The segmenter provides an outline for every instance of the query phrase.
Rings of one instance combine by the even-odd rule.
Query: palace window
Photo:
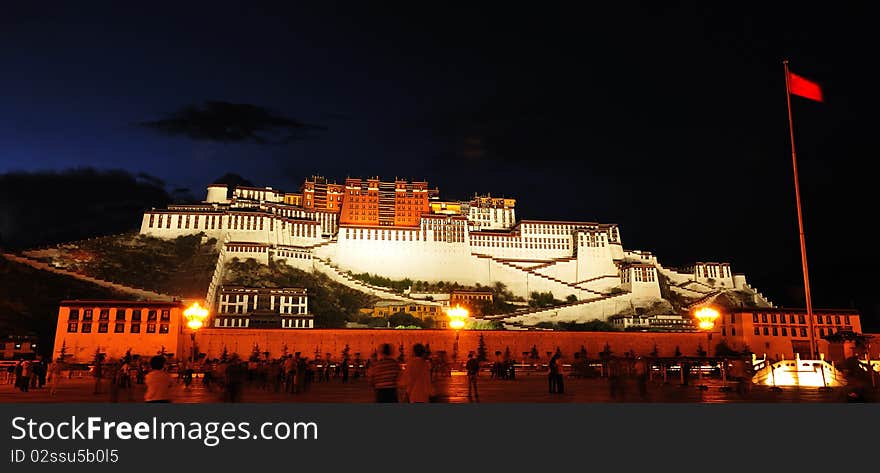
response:
[[[77,322],[69,322],[67,331],[71,333],[73,333],[77,332],[78,324]]]
[[[130,333],[140,333],[140,323],[132,323],[130,329]]]
[[[81,332],[84,333],[91,333],[91,326],[92,326],[91,322],[85,322],[82,324],[82,328]]]
[[[84,309],[83,314],[83,320],[85,321],[89,321],[93,320],[93,313],[92,309]]]
[[[835,323],[836,325],[840,325],[841,321],[840,316],[836,316],[834,317]]]
[[[777,318],[776,314],[771,314],[771,322],[773,323],[777,323]]]
[[[801,324],[805,324],[805,316],[803,315],[798,315],[798,323]]]
[[[125,319],[125,314],[126,310],[122,308],[117,308],[115,314],[115,320],[118,321],[124,321]]]
[[[161,311],[161,321],[170,321],[170,310],[166,309],[165,309]]]
[[[114,333],[122,333],[124,332],[125,324],[123,323],[118,322],[116,323],[115,324]]]
[[[155,310],[149,310],[147,320],[150,321],[156,321],[157,319],[157,311]]]
[[[759,321],[759,317],[757,313],[754,313],[753,316],[753,323],[757,323]]]
[[[730,316],[730,323],[735,323],[736,321],[736,315],[733,313],[731,313]]]
[[[801,328],[800,331],[800,336],[803,337],[807,337],[807,332],[805,328]]]
[[[763,323],[767,323],[768,321],[767,315],[766,313],[762,313],[761,316],[761,322]]]
[[[760,335],[760,329],[759,327],[755,327],[754,330],[754,335]]]
[[[736,336],[736,329],[737,328],[733,327],[731,329],[731,336]]]
[[[167,324],[160,324],[159,329],[159,333],[161,334],[165,334],[169,333],[169,325]]]
[[[787,327],[782,327],[781,330],[781,335],[783,336],[787,336]]]
[[[763,327],[763,334],[764,336],[768,336],[769,335],[769,331],[768,327]]]
[[[149,221],[149,228],[153,228],[154,222],[154,214],[150,214]]]
[[[108,309],[100,309],[99,316],[99,320],[100,320],[104,321],[109,320],[109,316],[110,310]]]
[[[108,331],[108,323],[106,322],[101,322],[99,323],[98,332],[101,333],[107,333]]]
[[[774,336],[778,336],[778,331],[777,327],[773,327],[772,330],[772,335]]]
[[[828,316],[826,316],[826,324],[829,325],[832,323],[832,319],[830,315]]]
[[[141,320],[141,309],[134,309],[132,312],[131,320],[134,322],[140,322]]]
[[[155,333],[156,331],[156,324],[154,323],[148,323],[146,332],[149,333]]]
[[[79,310],[77,309],[71,309],[69,313],[68,321],[75,321],[79,320]]]
[[[795,322],[795,318],[794,314],[789,314],[789,322],[790,324],[794,324]]]
[[[851,325],[850,316],[845,316],[845,325]]]

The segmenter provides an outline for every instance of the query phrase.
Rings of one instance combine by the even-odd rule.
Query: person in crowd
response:
[[[626,374],[626,370],[622,360],[617,357],[613,357],[608,360],[608,371],[610,395],[611,399],[623,401],[625,398],[625,389],[624,378]]]
[[[241,360],[237,354],[233,354],[230,359],[225,371],[225,400],[228,402],[241,402],[241,398],[244,384],[247,378],[247,365]]]
[[[641,399],[646,401],[647,397],[647,386],[649,366],[648,360],[645,357],[639,356],[635,358],[634,367],[634,374]]]
[[[289,393],[295,393],[296,360],[290,355],[288,355],[284,363],[283,368],[285,380],[285,391]],[[297,357],[299,354],[297,351]]]
[[[6,368],[6,383],[9,384],[14,384],[16,379],[16,372],[18,367],[17,363],[16,365],[11,365]]]
[[[171,403],[171,389],[174,383],[171,377],[164,369],[166,361],[165,357],[161,355],[155,355],[150,360],[150,370],[145,376],[146,391],[144,400],[148,403]]]
[[[560,374],[561,368],[558,354],[554,354],[551,358],[548,364],[548,375],[549,393],[562,393],[562,387],[560,384]]]
[[[413,355],[407,363],[406,368],[403,375],[406,395],[406,399],[411,403],[422,403],[429,402],[432,392],[431,369],[431,363],[426,357],[426,351],[424,345],[417,343],[413,346]]]
[[[63,364],[60,358],[49,365],[48,372],[48,380],[50,387],[50,396],[54,396],[57,392],[58,386],[61,381],[62,374],[62,368]]]
[[[101,393],[101,380],[103,376],[103,365],[101,357],[98,357],[93,368],[92,374],[95,380],[94,389],[94,394],[96,395]]]
[[[23,392],[28,392],[29,385],[30,381],[31,370],[30,366],[30,362],[26,360],[21,360],[16,368],[16,384],[19,389]]]
[[[381,356],[370,367],[369,379],[376,393],[376,402],[381,403],[394,403],[398,402],[398,384],[401,371],[400,363],[392,357],[392,346],[386,343],[381,346]]]
[[[477,386],[477,381],[480,367],[478,359],[474,356],[474,352],[470,351],[468,355],[468,359],[465,365],[468,381],[468,400],[472,399],[478,401],[479,397]]]

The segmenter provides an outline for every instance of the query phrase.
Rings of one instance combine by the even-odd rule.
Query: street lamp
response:
[[[183,312],[187,322],[187,327],[191,329],[192,355],[192,363],[195,364],[198,358],[197,348],[195,342],[196,331],[202,327],[208,315],[208,310],[200,306],[199,302],[195,302]]]
[[[459,306],[455,306],[447,309],[446,311],[449,318],[449,327],[455,330],[456,334],[453,350],[453,360],[457,362],[460,330],[465,327],[465,322],[468,317],[469,313],[467,309]]]
[[[695,312],[695,316],[698,321],[698,328],[707,332],[707,350],[711,348],[711,339],[712,331],[714,328],[716,319],[720,316],[718,311],[710,307],[702,307]],[[700,384],[698,387],[699,390],[707,390],[709,387],[702,382],[702,375],[703,369],[701,361],[700,372]]]

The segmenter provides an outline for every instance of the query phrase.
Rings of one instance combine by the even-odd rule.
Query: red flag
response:
[[[799,96],[812,100],[820,102],[823,102],[823,97],[821,88],[818,83],[811,81],[789,71],[789,87],[790,93]]]

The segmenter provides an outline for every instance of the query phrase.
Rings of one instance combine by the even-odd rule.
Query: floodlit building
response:
[[[308,299],[307,290],[303,288],[256,288],[237,286],[222,286],[218,293],[217,312],[210,325],[216,328],[266,328],[307,329],[314,328],[314,316],[308,312]]]
[[[182,347],[180,335],[183,329],[182,318],[183,302],[90,300],[65,300],[60,303],[53,354],[54,359],[64,354],[68,361],[86,362],[94,359],[95,353],[99,352],[110,358],[120,358],[130,351],[133,355],[152,356],[163,352],[172,355],[179,354]]]
[[[210,184],[205,202],[150,210],[144,213],[140,233],[162,238],[201,233],[220,242],[220,257],[206,300],[211,309],[216,302],[226,260],[252,258],[264,264],[281,260],[298,269],[323,272],[334,281],[384,299],[414,300],[410,296],[355,280],[349,275],[367,273],[395,280],[457,283],[465,287],[503,285],[516,297],[528,299],[532,293],[552,293],[554,298],[577,302],[553,310],[517,314],[515,322],[523,326],[533,325],[551,315],[558,321],[584,322],[597,318],[604,320],[628,306],[648,306],[662,298],[661,286],[682,299],[696,300],[726,291],[746,293],[757,307],[773,307],[772,303],[747,283],[744,275],[733,273],[729,263],[698,263],[682,270],[662,266],[656,256],[647,251],[625,250],[618,225],[611,223],[530,219],[516,220],[516,199],[479,194],[466,203],[439,199],[439,189],[428,187],[428,181],[347,178],[343,183],[333,182],[319,175],[305,179],[300,193],[286,193],[270,187],[238,187],[231,190],[224,184]]]

